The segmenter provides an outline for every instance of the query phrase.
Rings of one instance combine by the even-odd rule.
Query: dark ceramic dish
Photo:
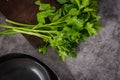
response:
[[[47,66],[43,63],[37,59],[31,56],[24,54],[19,54],[13,53],[15,54],[10,54],[0,57],[0,80],[60,80],[56,74]]]

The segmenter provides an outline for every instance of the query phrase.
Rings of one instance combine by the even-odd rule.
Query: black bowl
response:
[[[0,60],[0,80],[59,80],[58,76],[46,65],[37,59],[29,55],[23,54],[21,54],[17,53],[19,54],[13,53],[15,54],[9,54],[1,57]]]

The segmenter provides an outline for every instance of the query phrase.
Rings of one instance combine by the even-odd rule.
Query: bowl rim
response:
[[[0,56],[0,64],[10,60],[16,59],[25,58],[30,59],[37,62],[38,63],[42,66],[44,66],[42,67],[46,69],[45,72],[46,70],[50,79],[51,80],[55,79],[53,80],[60,80],[60,79],[56,73],[49,67],[47,67],[49,66],[43,63],[43,62],[39,60],[35,57],[34,57],[31,55],[20,53],[11,53],[9,54],[5,54],[7,55]],[[52,79],[52,78],[53,78],[53,79]]]

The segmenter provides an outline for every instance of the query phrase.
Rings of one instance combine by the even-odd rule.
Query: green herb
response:
[[[1,29],[2,28],[8,28],[4,31],[0,32],[0,34],[11,34],[22,33],[36,36],[42,38],[43,40],[57,51],[58,51],[59,55],[62,59],[64,62],[67,56],[68,55],[74,58],[76,58],[77,55],[74,49],[75,49],[80,42],[84,41],[89,37],[97,34],[97,30],[101,28],[101,26],[99,23],[99,21],[98,10],[97,5],[98,7],[97,0],[57,0],[62,6],[60,9],[56,10],[56,8],[48,3],[42,3],[40,2],[42,1],[38,0],[34,3],[39,6],[39,11],[37,14],[37,19],[38,23],[39,24],[35,25],[24,24],[12,21],[7,19],[6,21],[9,23],[14,24],[11,26],[0,24]],[[43,53],[46,53],[47,49],[46,50],[47,45],[45,45],[39,47],[39,51]],[[49,19],[50,23],[46,22],[46,18]]]

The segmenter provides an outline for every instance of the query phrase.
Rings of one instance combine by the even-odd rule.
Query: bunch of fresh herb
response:
[[[35,25],[24,24],[12,21],[7,19],[6,21],[9,23],[13,24],[12,26],[10,25],[6,25],[0,24],[0,27],[3,28],[8,28],[0,33],[1,34],[7,34],[22,33],[30,35],[33,35],[42,38],[43,40],[57,51],[58,51],[59,55],[62,59],[64,62],[66,58],[68,54],[69,55],[74,58],[78,55],[76,53],[74,50],[80,42],[84,41],[89,37],[97,34],[97,30],[101,28],[99,21],[98,10],[97,5],[98,7],[97,0],[56,0],[60,3],[58,4],[62,4],[62,7],[57,10],[54,6],[52,6],[48,3],[42,3],[40,2],[42,1],[38,0],[34,3],[39,6],[39,11],[37,14],[37,19],[38,23],[39,24]],[[46,50],[47,45],[45,45],[39,47],[39,51],[43,53],[46,53],[47,49]],[[46,23],[46,18],[49,19],[49,24],[47,21]]]

